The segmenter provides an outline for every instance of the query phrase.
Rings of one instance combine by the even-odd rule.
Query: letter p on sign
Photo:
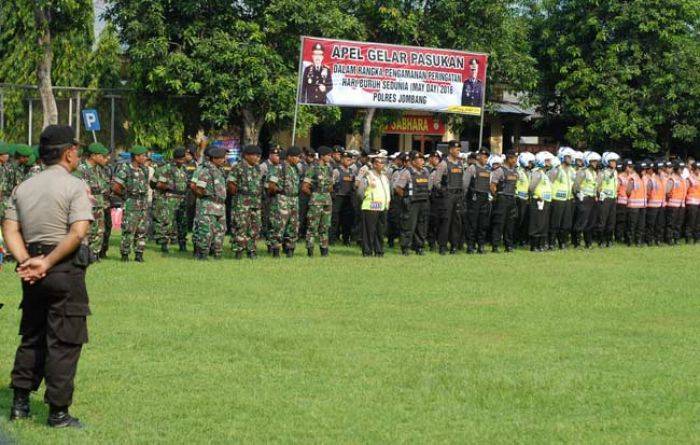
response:
[[[93,109],[83,109],[82,114],[83,120],[86,131],[100,131],[100,124],[97,110]]]

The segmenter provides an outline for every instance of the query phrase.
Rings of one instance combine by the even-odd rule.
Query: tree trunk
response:
[[[366,151],[370,149],[371,135],[371,131],[372,121],[375,114],[376,110],[375,108],[368,108],[363,120],[363,137],[362,141],[363,149]]]
[[[244,128],[243,127],[244,132],[243,139],[244,144],[249,145],[247,144],[258,145],[259,143],[260,132],[264,122],[264,117],[256,117],[252,112],[247,109],[243,109],[242,113]]]
[[[50,22],[50,15],[48,10],[40,7],[35,7],[35,23],[39,31],[38,44],[42,51],[41,57],[37,66],[38,89],[41,98],[43,115],[43,122],[42,129],[50,125],[58,124],[58,112],[55,98],[53,93],[51,76],[53,56],[51,43]]]

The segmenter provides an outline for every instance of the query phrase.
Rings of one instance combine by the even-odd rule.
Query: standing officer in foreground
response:
[[[466,188],[463,165],[459,157],[461,150],[461,144],[457,141],[451,141],[448,146],[450,155],[435,168],[434,186],[443,192],[444,198],[441,209],[443,210],[440,216],[440,227],[438,235],[439,252],[442,256],[446,253],[448,240],[450,241],[451,254],[456,253],[457,247],[462,229],[461,210],[464,199],[464,195]]]
[[[23,282],[22,317],[20,325],[21,342],[16,354],[11,386],[15,390],[9,420],[26,419],[30,413],[29,392],[37,390],[44,379],[46,386],[44,401],[50,405],[48,425],[57,428],[70,427],[81,428],[80,422],[69,414],[68,408],[72,403],[73,383],[82,346],[88,339],[86,317],[90,314],[85,279],[86,268],[89,262],[89,249],[82,242],[87,235],[92,217],[92,206],[87,185],[70,174],[79,164],[78,142],[73,139],[74,132],[71,127],[54,125],[46,128],[41,135],[40,155],[47,169],[18,186],[13,192],[7,211],[3,231],[7,245],[18,263],[17,271]]]

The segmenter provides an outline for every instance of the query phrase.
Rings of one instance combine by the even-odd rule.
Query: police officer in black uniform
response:
[[[466,234],[467,248],[467,253],[470,254],[476,251],[480,254],[485,253],[484,246],[486,242],[487,232],[489,225],[492,195],[490,187],[491,181],[491,174],[487,167],[487,163],[489,156],[489,151],[483,147],[477,152],[476,163],[468,166],[465,176],[470,198],[467,203],[467,215],[469,222],[469,233]]]
[[[497,253],[503,239],[506,252],[512,252],[514,247],[514,233],[517,216],[517,208],[515,194],[515,189],[518,177],[516,170],[517,155],[511,151],[506,154],[506,158],[504,164],[496,171],[492,172],[490,186],[491,192],[495,199],[493,203],[492,218],[491,224],[492,226],[492,252]]]
[[[440,228],[438,236],[439,252],[442,256],[447,253],[448,238],[450,242],[450,254],[456,253],[462,230],[462,209],[466,187],[463,163],[459,157],[461,150],[461,145],[459,141],[450,141],[448,145],[449,151],[449,156],[436,167],[434,180],[435,186],[443,196],[441,204],[443,211],[440,217]]]
[[[18,262],[17,272],[22,280],[23,297],[21,302],[22,316],[20,326],[21,341],[16,353],[11,385],[15,392],[10,414],[11,421],[26,418],[30,415],[29,393],[37,390],[44,379],[46,386],[44,401],[50,405],[48,426],[59,428],[68,427],[81,428],[80,422],[69,414],[74,388],[73,383],[82,346],[88,339],[86,318],[90,313],[85,280],[86,267],[89,263],[89,250],[84,242],[92,220],[92,206],[87,184],[70,174],[79,164],[78,142],[73,139],[75,132],[71,127],[51,125],[41,133],[39,154],[47,169],[19,185],[13,192],[3,227],[3,232],[7,246]]]
[[[330,235],[330,241],[333,242],[340,238],[345,246],[349,246],[353,226],[355,210],[353,204],[353,195],[355,192],[355,182],[356,174],[353,156],[348,152],[342,152],[341,157],[340,164],[333,169],[333,202]]]
[[[413,249],[418,255],[423,255],[427,236],[428,222],[430,211],[430,204],[429,200],[432,184],[429,170],[424,167],[424,159],[421,153],[413,150],[409,155],[410,166],[402,170],[393,186],[395,190],[395,195],[401,202],[402,207],[401,214],[401,250],[403,255],[409,255],[409,249]]]
[[[327,101],[327,94],[332,90],[333,86],[332,74],[330,68],[323,64],[324,52],[323,44],[317,43],[312,46],[312,64],[304,69],[302,80],[302,89],[301,94],[303,103],[320,104],[325,104]]]

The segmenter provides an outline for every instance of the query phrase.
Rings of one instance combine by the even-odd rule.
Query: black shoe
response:
[[[80,429],[83,427],[77,418],[72,417],[69,413],[68,408],[61,408],[51,407],[49,415],[47,422],[50,427],[55,428],[73,428]]]
[[[121,257],[121,261],[124,262],[129,262],[129,258],[128,254],[122,254]]]
[[[384,255],[384,253],[382,252],[376,252],[374,255],[377,257],[383,257]]]
[[[99,254],[99,258],[101,259],[105,259],[107,257],[106,252],[107,251],[101,251]]]
[[[364,257],[372,257],[372,254],[370,253],[363,252],[362,255]]]
[[[466,253],[470,255],[475,253],[476,251],[474,247],[470,246],[469,246],[466,251]]]
[[[162,243],[161,246],[161,252],[165,254],[168,254],[169,252],[169,248],[167,243]]]
[[[514,251],[513,247],[508,246],[505,248],[505,252],[508,253],[512,253]]]
[[[291,249],[287,248],[286,250],[286,254],[287,258],[293,258],[294,254],[294,249]]]
[[[410,254],[408,249],[406,248],[401,248],[402,257],[403,256],[409,256]]]
[[[457,254],[455,253],[457,252],[456,248],[452,247],[449,252],[450,254],[451,255]]]
[[[271,245],[267,245],[267,253],[270,254],[272,253],[272,247]]]
[[[492,253],[500,253],[499,247],[497,246],[493,246],[492,249]]]
[[[253,260],[255,260],[257,257],[256,251],[248,251],[247,254],[247,258]]]
[[[309,257],[313,257],[314,253],[314,248],[312,247],[307,247],[307,256]]]
[[[208,258],[206,253],[201,252],[197,252],[195,256],[195,260],[202,261],[206,261]]]
[[[416,250],[416,254],[419,256],[423,256],[425,254],[423,249],[421,248],[420,248]]]
[[[477,254],[485,254],[485,250],[484,250],[483,246],[479,245],[477,248]]]
[[[137,262],[144,263],[143,252],[136,252],[135,255],[135,261]]]
[[[321,247],[320,249],[321,257],[328,257],[329,255],[329,248],[327,247]]]
[[[180,241],[179,244],[179,251],[182,252],[186,252],[187,250],[186,246],[186,242],[184,241]]]
[[[243,252],[241,251],[235,251],[234,258],[237,260],[241,260],[243,256]]]
[[[394,241],[395,240],[392,239],[388,240],[387,245],[389,248],[393,248],[394,246]]]
[[[271,250],[273,259],[274,258],[279,258],[280,256],[280,249],[278,248],[272,248]]]
[[[439,250],[439,255],[446,255],[447,253],[446,249],[442,247],[440,247]]]
[[[343,242],[343,246],[348,247],[352,246],[351,245],[350,240],[344,240]]]
[[[14,394],[13,401],[10,412],[9,420],[12,421],[24,419],[28,418],[30,415],[30,406],[29,397],[30,391],[28,390],[14,388]]]

